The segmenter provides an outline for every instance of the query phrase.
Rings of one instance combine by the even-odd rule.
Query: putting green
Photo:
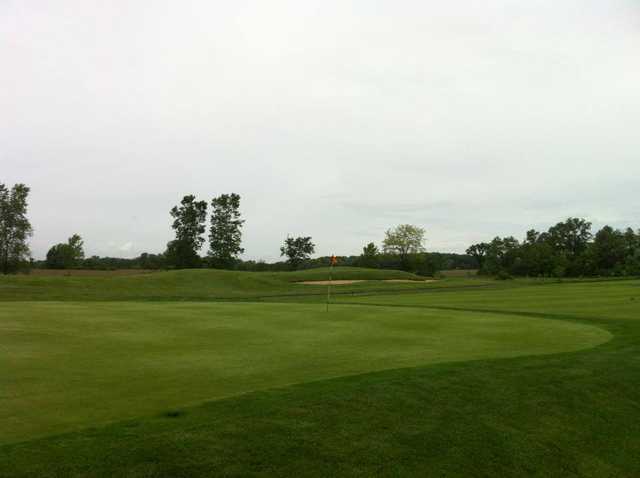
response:
[[[366,306],[334,305],[328,314],[322,305],[225,303],[92,303],[4,302],[0,308],[0,443],[7,443],[138,416],[157,413],[206,400],[295,383],[392,368],[418,366],[432,363],[575,351],[608,341],[612,335],[600,328],[569,322],[498,314]]]

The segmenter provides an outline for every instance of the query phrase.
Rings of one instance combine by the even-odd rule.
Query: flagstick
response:
[[[327,294],[326,311],[329,312],[330,293],[331,291],[332,275],[333,263],[330,264],[329,273],[329,281],[327,290]]]

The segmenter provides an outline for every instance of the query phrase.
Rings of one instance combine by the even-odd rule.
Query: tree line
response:
[[[225,269],[237,269],[241,261],[239,257],[244,251],[242,244],[242,228],[244,224],[240,211],[240,195],[233,193],[214,197],[211,201],[211,212],[209,221],[208,248],[206,257],[201,257],[200,252],[205,242],[205,237],[208,205],[206,201],[197,201],[194,195],[184,196],[180,204],[169,211],[173,220],[172,226],[176,238],[168,243],[164,255],[167,266],[180,269],[187,268],[209,267]],[[280,249],[281,256],[286,256],[288,265],[295,269],[308,260],[315,251],[315,245],[310,237],[287,237]]]
[[[167,245],[165,251],[159,254],[144,253],[132,259],[93,256],[85,258],[83,238],[78,234],[74,234],[65,242],[51,246],[44,261],[32,261],[27,241],[32,234],[32,229],[26,215],[29,190],[24,184],[17,184],[11,189],[0,183],[0,272],[8,273],[31,267],[44,267],[54,269],[82,268],[87,269],[112,269],[129,268],[152,269],[211,267],[240,270],[276,271],[316,267],[330,264],[330,257],[310,258],[315,251],[315,245],[311,236],[285,237],[279,253],[285,260],[272,263],[261,261],[243,260],[239,257],[244,251],[242,244],[242,228],[245,222],[240,212],[240,195],[233,193],[213,197],[210,202],[199,200],[193,195],[185,195],[180,202],[169,211],[174,237]],[[430,275],[443,268],[473,268],[473,259],[468,255],[428,253],[424,250],[425,231],[419,227],[405,224],[387,231],[380,250],[373,242],[364,246],[362,254],[355,256],[339,256],[340,265],[376,268],[403,269],[421,274]],[[206,241],[208,245],[204,258],[200,253]]]
[[[285,260],[269,263],[263,261],[243,260],[238,256],[244,252],[242,245],[242,227],[244,223],[240,211],[240,196],[232,193],[219,196],[211,200],[211,212],[207,239],[207,211],[209,206],[206,201],[198,201],[194,195],[184,196],[180,203],[170,210],[175,238],[167,244],[166,252],[159,254],[142,253],[139,257],[128,259],[93,256],[85,259],[81,248],[82,240],[77,234],[69,238],[68,244],[57,244],[51,248],[44,266],[52,268],[78,268],[101,269],[136,268],[144,269],[195,268],[208,267],[249,271],[283,271],[326,266],[330,264],[330,256],[311,258],[316,248],[311,236],[287,237],[280,248],[280,254]],[[390,269],[399,269],[430,276],[443,269],[471,269],[476,267],[475,259],[467,255],[455,254],[427,253],[424,248],[425,230],[413,225],[403,224],[387,231],[380,249],[373,242],[365,245],[360,255],[338,256],[338,263],[343,266]],[[199,255],[208,239],[207,256]],[[80,244],[80,250],[73,245]]]
[[[197,200],[194,195],[187,195],[169,211],[174,237],[167,245],[165,251],[158,254],[144,253],[133,259],[91,256],[85,257],[83,240],[79,234],[73,234],[66,243],[55,244],[49,249],[45,261],[32,261],[28,244],[33,231],[27,215],[29,188],[21,183],[9,188],[0,182],[0,272],[4,274],[16,272],[29,267],[107,269],[132,268],[148,269],[191,268],[209,267],[253,271],[276,271],[307,268],[329,265],[329,257],[311,258],[316,249],[311,236],[285,237],[279,253],[284,260],[272,263],[241,259],[243,219],[240,210],[241,197],[234,193],[214,197],[209,201]],[[504,277],[514,276],[553,277],[606,276],[627,276],[640,275],[640,232],[630,228],[620,230],[605,226],[593,234],[591,222],[580,218],[569,218],[542,232],[528,230],[522,242],[511,236],[471,245],[464,254],[427,253],[425,249],[425,229],[406,223],[387,230],[380,248],[372,242],[365,245],[360,255],[338,256],[339,265],[379,268],[399,269],[424,275],[432,275],[443,269],[479,269],[479,273]],[[200,255],[206,241],[208,245],[205,256]]]
[[[33,268],[72,269],[107,270],[130,269],[162,270],[172,268],[167,262],[166,256],[162,253],[157,254],[145,252],[134,258],[125,258],[94,255],[70,262],[66,262],[63,266],[48,264],[46,260],[33,262]],[[409,271],[422,275],[431,276],[443,270],[458,269],[477,269],[476,259],[466,254],[425,252],[411,257]],[[357,255],[337,256],[338,265],[342,266],[402,270],[404,266],[397,255],[379,252],[374,256],[364,253]],[[247,260],[237,259],[233,267],[234,270],[242,271],[273,272],[288,271],[294,269],[287,260],[268,262],[261,260]],[[308,259],[298,264],[295,269],[306,269],[330,266],[330,256],[321,256]],[[209,267],[204,259],[202,267]]]
[[[483,242],[471,245],[466,252],[476,260],[479,266],[480,273],[502,277],[515,276],[548,277],[613,276],[640,276],[640,232],[629,228],[622,230],[615,229],[607,225],[593,234],[591,223],[581,218],[569,218],[563,222],[559,222],[542,233],[533,229],[527,231],[522,243],[512,236],[502,238],[497,236],[491,242]]]

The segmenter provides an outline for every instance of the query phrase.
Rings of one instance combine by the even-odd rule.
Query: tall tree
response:
[[[617,269],[621,271],[624,265],[625,258],[627,255],[627,245],[625,239],[624,233],[606,225],[596,233],[592,247],[592,255],[593,253],[597,273],[603,275],[609,275]]]
[[[73,249],[74,255],[74,259],[79,262],[83,260],[85,256],[84,255],[84,248],[83,250],[84,242],[79,234],[73,234],[68,240],[69,246]]]
[[[636,234],[632,228],[627,228],[624,234],[626,247],[625,260],[625,275],[640,275],[640,231]]]
[[[383,242],[383,249],[385,253],[392,254],[398,254],[404,267],[408,267],[409,255],[424,252],[425,230],[422,228],[408,224],[404,224],[396,227],[397,228],[387,230]]]
[[[175,239],[167,244],[167,248],[166,255],[168,263],[177,268],[191,268],[200,266],[200,257],[198,253],[204,242],[203,235],[206,229],[205,225],[206,219],[207,201],[196,201],[194,195],[188,195],[183,198],[179,207],[175,206],[171,209],[170,214],[174,221],[172,225],[176,235]]]
[[[27,241],[32,234],[32,229],[27,216],[27,200],[30,189],[25,184],[15,184],[10,191],[5,185],[0,183],[0,271],[4,274],[16,271],[22,263],[26,262],[30,256],[30,251]]]
[[[285,240],[284,245],[280,248],[281,256],[287,256],[289,265],[292,269],[296,269],[300,264],[309,259],[310,255],[315,252],[315,246],[312,241],[312,237],[299,237],[293,238],[288,236]]]
[[[84,258],[83,241],[81,237],[77,234],[75,234],[69,238],[67,243],[60,243],[51,247],[47,253],[46,258],[46,266],[50,269],[66,269],[74,267],[77,267]]]
[[[558,262],[565,263],[556,267],[557,270],[564,269],[563,275],[574,276],[584,273],[585,269],[584,259],[586,258],[584,254],[592,237],[591,228],[591,223],[581,218],[570,218],[555,225],[550,228],[545,236],[545,240],[553,247]]]
[[[238,254],[243,254],[244,250],[241,246],[242,238],[242,227],[244,222],[241,218],[241,214],[239,210],[240,204],[240,195],[233,193],[231,194],[224,194],[212,199],[211,203],[212,209],[211,222],[209,238],[210,247],[208,253],[215,267],[228,268],[232,266],[237,259]]]
[[[369,242],[366,246],[363,247],[363,251],[359,259],[359,264],[363,267],[368,267],[373,268],[378,267],[378,261],[379,251],[377,246],[373,242]]]
[[[574,258],[586,250],[588,244],[592,237],[591,230],[591,223],[581,218],[568,218],[566,221],[558,223],[550,228],[548,232],[547,239],[555,249],[566,253],[569,258]]]

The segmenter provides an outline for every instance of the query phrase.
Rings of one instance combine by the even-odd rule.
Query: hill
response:
[[[151,273],[145,272],[135,275],[24,275],[0,277],[0,300],[199,300],[254,299],[276,296],[301,295],[318,295],[326,293],[326,286],[302,285],[297,282],[323,280],[329,277],[328,267],[300,271],[284,272],[251,272],[204,269],[166,271]],[[364,291],[371,288],[402,289],[429,286],[422,277],[402,271],[358,268],[352,267],[335,267],[333,273],[333,280],[360,280],[364,282],[336,287],[335,293]],[[401,283],[372,282],[386,280],[406,280],[415,282]]]

